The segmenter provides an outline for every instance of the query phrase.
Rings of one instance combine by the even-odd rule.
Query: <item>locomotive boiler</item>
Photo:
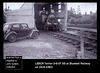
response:
[[[47,18],[45,20],[45,29],[47,30],[58,31],[59,29],[59,27],[60,23],[59,23],[57,18],[55,14],[54,15],[54,10],[52,10],[50,14],[48,14]]]

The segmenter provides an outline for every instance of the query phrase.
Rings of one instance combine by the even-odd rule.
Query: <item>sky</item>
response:
[[[94,2],[90,3],[68,3],[68,5],[67,6],[69,11],[71,8],[71,7],[75,9],[76,12],[77,10],[78,4],[80,7],[81,13],[84,14],[85,14],[86,11],[88,15],[89,14],[91,10],[93,13],[96,12],[97,8],[97,3],[92,3]]]
[[[71,8],[71,7],[75,9],[75,11],[77,11],[77,7],[80,6],[81,13],[84,14],[85,14],[86,11],[88,15],[89,14],[91,10],[93,13],[96,12],[97,8],[97,3],[96,2],[88,3],[90,2],[82,3],[83,2],[79,3],[75,2],[71,2],[69,3],[68,1],[67,5],[67,9],[70,10]],[[19,2],[21,3],[16,2],[18,3],[13,2],[9,3],[11,2],[7,3],[7,6],[11,6],[10,7],[11,10],[19,9],[21,7],[23,3]],[[5,8],[5,4],[3,4],[3,8]]]

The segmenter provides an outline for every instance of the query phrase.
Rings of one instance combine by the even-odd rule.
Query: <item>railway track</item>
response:
[[[60,32],[54,32],[50,31],[50,35],[51,34],[56,38],[65,42],[70,43],[73,45],[80,51],[80,44],[81,40],[79,35],[75,34],[68,33]],[[85,50],[95,52],[93,53],[97,53],[97,37],[96,32],[95,34],[94,32],[95,36],[90,36],[90,34],[86,34],[88,35],[84,34],[84,38],[83,36],[84,40],[84,46]]]

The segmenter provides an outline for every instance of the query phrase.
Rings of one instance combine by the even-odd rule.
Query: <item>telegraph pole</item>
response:
[[[34,28],[36,29],[35,19],[34,14],[35,13],[34,10],[34,3],[32,3],[32,23]]]
[[[80,45],[81,47],[82,59],[84,59],[84,32],[85,31],[81,30],[81,36],[80,34],[81,44]]]
[[[77,10],[77,14],[80,14],[81,10],[80,11],[80,6],[78,6]]]
[[[63,3],[65,4],[65,22],[64,20],[65,26],[65,31],[67,31],[67,3]]]
[[[7,3],[5,3],[5,7],[7,10]]]
[[[5,5],[4,11],[5,10],[6,12],[7,8],[7,3],[4,3]]]

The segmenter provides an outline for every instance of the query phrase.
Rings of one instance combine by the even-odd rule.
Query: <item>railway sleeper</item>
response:
[[[80,44],[75,45],[76,48],[79,49],[80,49]]]
[[[59,39],[63,41],[65,38],[64,36],[59,36]]]
[[[97,53],[97,44],[93,45],[94,54],[95,53]]]
[[[84,47],[85,49],[89,51],[93,50],[93,47],[89,46],[91,47]]]
[[[55,38],[59,39],[58,35],[53,37],[55,37]]]
[[[65,42],[68,41],[68,38],[65,37],[66,38],[62,40]]]
[[[53,34],[54,37],[59,36],[57,34]]]
[[[95,44],[95,46],[91,44],[85,44],[84,47],[87,51],[94,51],[92,52],[97,53],[97,46]]]
[[[97,53],[97,48],[94,48],[94,53]]]
[[[74,40],[72,43],[74,45],[78,45],[79,43],[79,42]]]
[[[69,43],[72,43],[72,40],[70,38],[65,42]]]

